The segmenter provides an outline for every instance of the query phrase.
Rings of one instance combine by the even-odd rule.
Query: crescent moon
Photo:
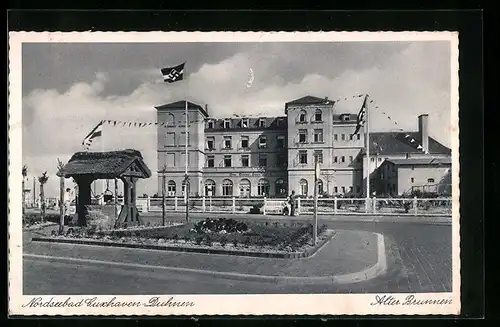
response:
[[[246,87],[249,88],[252,86],[254,79],[254,74],[253,69],[250,69],[249,72],[249,78],[247,82]]]

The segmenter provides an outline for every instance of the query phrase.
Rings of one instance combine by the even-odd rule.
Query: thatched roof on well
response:
[[[75,153],[63,168],[62,171],[66,177],[73,177],[85,175],[92,175],[98,178],[112,178],[119,177],[134,161],[143,173],[143,177],[147,178],[151,176],[151,172],[143,160],[142,154],[139,151],[131,149],[126,150],[102,152],[79,152]]]

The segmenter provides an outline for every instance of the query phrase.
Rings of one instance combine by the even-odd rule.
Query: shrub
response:
[[[222,237],[220,240],[220,245],[223,247],[225,247],[227,243],[227,239],[226,237]]]
[[[172,238],[173,241],[176,242],[180,239],[179,238],[178,234],[174,234]]]
[[[211,239],[210,235],[206,235],[206,245],[210,246],[211,247],[213,243],[212,237]]]
[[[203,241],[203,237],[199,236],[201,237],[197,237],[195,241],[197,245],[201,245]]]
[[[233,239],[232,243],[234,247],[237,247],[238,243],[238,241],[235,237],[235,239]]]

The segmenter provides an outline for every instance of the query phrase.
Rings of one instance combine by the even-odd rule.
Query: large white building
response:
[[[364,149],[364,129],[354,136],[357,113],[342,112],[341,108],[327,98],[307,96],[285,104],[284,116],[278,117],[243,118],[214,118],[209,116],[207,107],[188,102],[188,173],[190,177],[190,196],[284,197],[293,190],[301,196],[311,196],[313,192],[315,157],[320,162],[321,170],[319,190],[322,194],[337,195],[364,196],[366,177],[365,168],[368,164],[373,184],[377,175],[372,173],[386,160],[397,159],[438,157],[450,157],[452,151],[428,135],[428,115],[422,115],[418,117],[419,126],[418,131],[393,133],[370,133],[370,162],[367,161]],[[185,160],[185,101],[179,101],[157,107],[158,135],[158,164],[159,170],[158,191],[162,190],[162,171],[164,167],[167,196],[182,196],[184,191]],[[423,150],[417,148],[414,143],[408,142],[412,138],[422,145]]]

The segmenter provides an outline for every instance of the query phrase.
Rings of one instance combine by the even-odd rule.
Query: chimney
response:
[[[419,130],[419,134],[421,139],[421,144],[425,153],[429,153],[429,145],[428,124],[428,114],[423,114],[418,117]]]

